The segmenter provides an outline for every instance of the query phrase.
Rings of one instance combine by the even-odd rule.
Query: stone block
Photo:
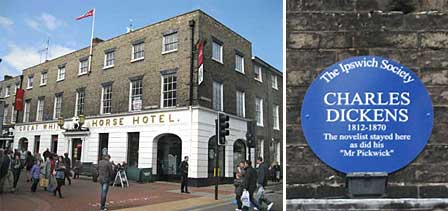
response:
[[[378,48],[417,48],[417,33],[409,32],[388,32],[370,31],[366,32],[364,31],[355,33],[354,39],[355,47],[364,48],[373,48],[371,47]]]
[[[420,44],[422,48],[428,48],[437,49],[444,48],[448,48],[448,32],[426,32],[420,34],[421,44]]]

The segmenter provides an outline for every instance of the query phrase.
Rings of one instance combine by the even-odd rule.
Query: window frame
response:
[[[45,106],[44,98],[38,98],[36,110],[36,121],[40,121],[38,122],[45,120],[43,119],[44,113],[44,104]]]
[[[237,116],[243,117],[243,118],[247,117],[244,115],[246,114],[245,111],[245,92],[243,91],[237,90],[236,93],[236,112]],[[240,116],[239,111],[239,103],[238,105],[239,101],[242,105],[241,104],[242,109],[242,113]],[[240,96],[242,96],[242,100],[239,100],[239,93],[240,94],[241,94]]]
[[[32,89],[34,84],[34,76],[32,75],[30,76],[28,76],[27,79],[27,89]]]
[[[163,108],[170,108],[177,107],[177,93],[178,83],[178,79],[177,72],[173,72],[175,73],[162,74],[161,77],[161,103],[160,107]],[[176,88],[171,90],[164,90],[164,79],[168,77],[175,77],[176,81],[175,79]],[[176,97],[172,97],[170,98],[164,99],[165,93],[169,93],[170,92],[176,96]],[[174,105],[169,106],[165,106],[165,101],[173,103]],[[173,80],[169,83],[174,84]],[[173,102],[174,100],[174,104]]]
[[[224,102],[223,97],[224,99],[223,92],[223,83],[221,83],[217,81],[213,81],[212,90],[213,95],[212,96],[212,101],[213,109],[219,111],[224,111]],[[220,94],[219,97],[219,108],[215,108],[215,85],[218,85]]]
[[[23,118],[23,122],[29,122],[30,120],[30,114],[31,100],[29,99],[27,100],[25,100],[24,105],[24,109],[23,114],[24,112]]]
[[[169,53],[178,51],[179,43],[178,31],[170,33],[166,34],[165,33],[162,37],[162,54],[167,54]],[[174,42],[166,43],[167,37],[172,36],[173,36],[176,35],[176,41]],[[166,47],[168,45],[172,45],[175,44],[175,49],[167,50]]]
[[[8,120],[8,117],[7,119],[8,115],[9,106],[8,104],[4,104],[3,119],[3,124],[6,124]]]
[[[41,72],[40,82],[40,86],[43,86],[47,85],[48,79],[48,72]]]
[[[280,118],[279,113],[280,109],[279,105],[275,104],[274,103],[273,112],[273,129],[276,130],[280,130]]]
[[[278,79],[277,75],[273,74],[271,76],[271,85],[273,89],[278,90]]]
[[[60,66],[58,67],[57,76],[57,80],[56,80],[57,82],[65,80],[66,72],[65,64],[64,66]],[[62,78],[59,76],[63,75],[63,77]],[[63,73],[63,74],[60,73],[64,72]]]
[[[105,52],[104,55],[104,60],[103,69],[106,69],[114,67],[115,61],[115,50],[110,50],[112,51]],[[112,59],[108,59],[108,55],[111,54],[112,54]],[[112,61],[111,64],[108,65],[108,61]]]
[[[234,67],[235,71],[236,71],[242,74],[245,74],[245,70],[244,66],[245,64],[244,60],[245,60],[243,55],[239,54],[240,53],[235,53],[235,69]],[[241,61],[241,70],[238,69],[238,59],[242,60]]]
[[[81,59],[79,62],[78,75],[79,76],[83,75],[88,74],[89,70],[89,58],[85,59]],[[84,63],[85,61],[87,65],[84,67],[82,64]],[[85,67],[86,70],[85,72],[81,72],[81,69],[82,71]]]
[[[140,42],[138,43],[134,43],[132,44],[131,53],[131,62],[134,62],[144,60],[145,56],[144,42]],[[141,45],[142,47],[141,51],[138,51],[142,53],[142,57],[136,58],[135,57],[136,52],[134,52],[136,47],[136,46],[140,46]]]
[[[74,116],[78,116],[82,114],[84,114],[85,99],[85,95],[86,95],[85,89],[79,89],[77,90],[76,91],[76,96]],[[81,108],[82,112],[80,112],[78,108],[80,107],[80,101],[79,103],[80,97],[80,93],[83,93],[82,98],[82,104]]]
[[[10,96],[10,86],[6,86],[5,89],[5,97],[4,95],[5,98]]]
[[[106,85],[102,85],[101,100],[100,110],[100,114],[111,114],[112,112],[112,84],[108,84]],[[106,88],[110,88],[110,99],[105,99],[105,92]],[[104,104],[106,100],[109,101],[110,101],[109,110],[108,112],[105,112],[105,109]]]
[[[212,60],[213,60],[219,63],[223,64],[223,44],[215,40],[213,40],[212,43]],[[214,49],[215,45],[219,46],[219,48],[220,58],[215,58],[214,51],[215,53]]]
[[[57,120],[57,119],[63,115],[61,115],[62,113],[63,94],[59,93],[60,94],[56,94],[54,98],[53,116],[53,119]],[[60,110],[59,111],[59,112],[56,111]]]
[[[256,97],[255,100],[256,101],[255,104],[256,118],[256,122],[257,126],[262,127],[264,126],[264,122],[263,105],[263,99],[258,97]],[[261,113],[258,113],[258,109],[259,107],[259,112]]]
[[[134,83],[138,82],[140,83],[139,87],[140,91],[140,93],[139,95],[141,100],[143,101],[143,80],[141,79],[134,79],[129,82],[129,100],[128,111],[130,112],[134,112],[143,110],[143,104],[141,110],[135,110],[133,107],[133,96],[134,98],[133,92],[134,88],[133,87]]]
[[[255,80],[261,83],[263,82],[262,71],[262,67],[260,65],[256,65],[255,63],[254,68],[254,72],[255,76],[257,76],[258,74],[259,77],[254,77]],[[257,72],[259,73],[256,73]]]

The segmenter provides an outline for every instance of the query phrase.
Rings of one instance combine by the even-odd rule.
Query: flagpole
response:
[[[93,11],[92,24],[91,34],[90,45],[89,62],[89,69],[88,74],[92,73],[91,72],[92,55],[93,51],[93,40],[94,28],[95,20],[95,16],[96,12],[94,7]]]

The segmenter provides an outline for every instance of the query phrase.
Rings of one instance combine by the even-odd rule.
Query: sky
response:
[[[47,40],[49,40],[49,51],[48,60],[88,46],[91,33],[91,19],[89,18],[78,21],[74,19],[92,8],[96,8],[95,27],[94,36],[103,39],[108,39],[125,33],[131,19],[134,30],[135,29],[187,12],[197,9],[202,10],[252,42],[253,56],[257,56],[282,71],[283,56],[282,4],[282,0],[189,0],[132,0],[125,1],[113,0],[0,0],[0,57],[2,61],[0,65],[0,81],[6,75],[19,75],[23,69],[36,65],[45,60],[45,52],[41,52],[46,46]]]

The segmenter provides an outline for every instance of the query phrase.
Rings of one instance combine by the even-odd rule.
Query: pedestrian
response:
[[[54,174],[56,179],[57,185],[57,186],[53,191],[53,195],[56,196],[57,191],[59,195],[59,198],[62,198],[61,189],[62,186],[65,180],[65,167],[64,160],[62,156],[60,156],[57,161],[56,164],[55,168],[55,172]]]
[[[185,193],[189,194],[190,192],[188,190],[188,170],[189,166],[188,161],[189,157],[187,156],[185,156],[184,159],[184,161],[182,161],[180,166],[181,178],[181,193]]]
[[[66,168],[65,171],[65,178],[68,180],[69,184],[70,186],[71,184],[71,178],[70,180],[71,172],[71,161],[69,157],[68,158],[68,153],[64,153],[64,163]],[[65,181],[64,179],[64,183],[65,185]]]
[[[243,187],[245,191],[246,189],[249,193],[250,200],[252,204],[255,208],[256,210],[260,210],[259,209],[258,203],[254,200],[254,192],[256,191],[257,185],[257,171],[253,168],[252,167],[252,163],[250,160],[246,160],[245,163],[245,173],[243,181]],[[249,209],[249,207],[243,207],[243,210],[248,211]]]
[[[43,163],[42,155],[39,153],[35,153],[34,158],[36,160],[40,161],[41,166]]]
[[[11,164],[11,160],[12,152],[11,152],[8,150],[7,150],[3,152],[3,161],[0,167],[3,176],[0,175],[1,180],[0,183],[0,187],[3,189],[0,189],[0,194],[1,192],[5,193],[9,192],[13,193],[14,191],[13,185],[14,181],[14,177],[12,172],[10,168]]]
[[[274,168],[275,175],[275,178],[276,182],[280,182],[280,177],[281,169],[280,165],[276,160]]]
[[[44,151],[43,155],[45,162],[51,155],[51,153],[48,148]]]
[[[234,210],[237,211],[241,211],[242,209],[242,204],[241,197],[243,192],[244,186],[243,188],[244,173],[245,175],[244,167],[244,163],[242,160],[237,167],[236,172],[234,183],[235,189],[235,199],[237,203],[237,209]]]
[[[6,172],[2,167],[2,165],[5,158],[6,160],[6,155],[4,155],[5,150],[1,149],[0,150],[0,193],[1,193],[3,189],[3,185],[5,174],[6,176]]]
[[[20,155],[16,154],[15,155],[11,165],[11,169],[13,173],[14,180],[13,184],[13,188],[16,189],[18,181],[19,180],[22,168],[21,160],[20,159]]]
[[[51,168],[51,161],[53,158],[49,155],[44,163],[41,171],[44,179],[48,180],[48,183],[46,187],[44,187],[44,190],[49,190],[51,192],[53,191],[53,187],[51,183],[51,173],[52,175]]]
[[[37,186],[39,182],[40,176],[40,172],[41,164],[40,160],[34,160],[35,163],[32,168],[30,172],[30,176],[32,180],[32,184],[31,189],[32,192],[36,192]]]
[[[73,168],[74,172],[74,177],[72,178],[76,179],[79,179],[79,177],[82,165],[81,164],[80,160],[76,160],[75,159]]]
[[[27,151],[26,154],[25,163],[27,174],[27,182],[28,182],[32,181],[30,179],[30,173],[32,166],[33,168],[34,163],[34,159],[31,153],[32,152]]]
[[[106,205],[107,194],[111,180],[110,178],[113,177],[112,173],[113,175],[112,165],[110,161],[110,155],[105,154],[107,155],[104,155],[103,159],[99,161],[97,169],[98,175],[98,180],[100,184],[101,190],[101,197],[100,201],[101,205],[101,210],[103,211],[107,210],[105,205]]]
[[[262,157],[258,157],[257,160],[257,167],[258,165],[257,172],[257,176],[258,174],[257,181],[257,196],[258,196],[257,200],[257,204],[258,204],[260,208],[264,202],[267,206],[267,210],[271,210],[271,209],[274,204],[274,203],[268,200],[264,195],[264,189],[266,188],[268,180],[269,170],[268,164],[264,162]]]

